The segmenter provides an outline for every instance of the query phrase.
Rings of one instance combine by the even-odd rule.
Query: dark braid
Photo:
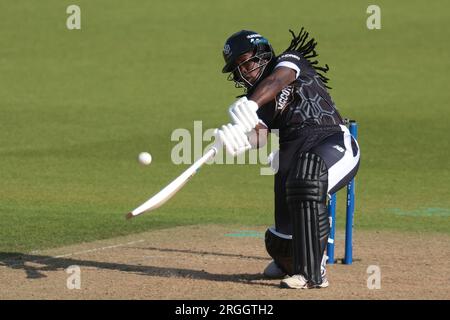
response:
[[[293,31],[289,29],[289,31],[293,38],[289,46],[285,51],[295,51],[302,55],[313,67],[316,71],[321,80],[324,84],[326,88],[331,89],[327,84],[329,79],[323,74],[329,72],[329,67],[326,63],[324,67],[318,66],[318,60],[312,60],[312,58],[319,56],[315,50],[317,43],[313,37],[307,41],[309,34],[306,30],[302,27],[298,35],[296,35]]]

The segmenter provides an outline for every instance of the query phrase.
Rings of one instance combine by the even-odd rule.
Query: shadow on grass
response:
[[[149,276],[173,278],[183,278],[205,280],[221,282],[231,282],[251,285],[278,286],[275,284],[259,281],[265,279],[261,273],[253,274],[248,273],[234,274],[220,274],[212,273],[202,270],[187,269],[167,267],[149,266],[133,265],[120,263],[116,263],[86,260],[66,257],[57,257],[33,254],[11,253],[0,252],[0,267],[7,267],[13,269],[21,269],[25,272],[27,279],[39,279],[48,277],[43,273],[50,271],[60,271],[74,265],[81,267],[88,267],[106,270],[113,270],[145,276]],[[228,254],[206,252],[199,252],[187,250],[149,248],[147,248],[150,250],[158,250],[166,252],[183,252],[202,255],[207,254],[215,254],[223,256]],[[249,257],[242,255],[230,255],[238,257],[264,259],[260,257]]]

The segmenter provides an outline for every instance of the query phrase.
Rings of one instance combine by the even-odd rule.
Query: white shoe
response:
[[[322,276],[322,283],[319,285],[313,285],[309,282],[301,275],[294,275],[292,276],[282,280],[280,283],[281,288],[302,289],[324,288],[326,288],[330,285],[326,277]]]
[[[264,270],[263,273],[264,276],[271,279],[281,279],[285,277],[286,275],[286,273],[280,268],[277,265],[273,260],[272,262],[270,262]]]
[[[280,286],[283,288],[301,289],[324,288],[328,288],[329,284],[326,273],[326,263],[328,259],[328,255],[324,255],[321,264],[321,273],[322,283],[318,285],[314,285],[307,281],[306,278],[301,275],[294,275],[291,277],[285,279],[280,282]]]
[[[307,289],[309,288],[307,279],[301,275],[294,275],[292,276],[282,280],[280,283],[281,288],[300,289]]]
[[[326,275],[322,274],[322,283],[320,285],[316,285],[308,284],[308,288],[310,289],[315,288],[327,288],[329,285],[329,283],[327,279]]]
[[[322,284],[321,284],[316,287],[321,288],[327,288],[329,285],[329,283],[326,276],[324,276],[326,277],[322,276]]]
[[[322,283],[319,285],[314,285],[310,284],[309,287],[310,288],[327,288],[329,285],[326,272],[326,265],[328,258],[328,257],[325,253],[324,255],[321,264],[321,273]]]

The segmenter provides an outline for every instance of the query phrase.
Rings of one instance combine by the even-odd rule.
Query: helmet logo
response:
[[[250,41],[252,44],[256,45],[261,43],[265,44],[269,44],[268,43],[267,39],[263,38],[251,38]]]
[[[225,44],[224,49],[223,47],[223,52],[225,55],[229,55],[231,51],[231,48],[229,44]]]

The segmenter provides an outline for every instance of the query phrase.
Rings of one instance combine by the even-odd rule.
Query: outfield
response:
[[[157,211],[126,222],[123,215],[156,192],[187,167],[171,164],[170,153],[175,143],[169,138],[175,128],[193,129],[193,120],[203,120],[204,129],[228,122],[227,107],[239,93],[220,71],[222,66],[221,50],[227,35],[243,28],[255,29],[269,38],[278,54],[291,40],[287,29],[305,26],[319,42],[320,62],[330,64],[331,93],[342,114],[358,120],[362,160],[357,182],[355,227],[360,230],[450,234],[449,162],[448,158],[449,100],[448,86],[450,22],[449,5],[447,1],[377,1],[382,11],[382,29],[369,31],[366,27],[368,1],[323,1],[316,3],[293,1],[225,1],[85,1],[75,1],[81,8],[82,30],[66,30],[66,8],[70,3],[55,0],[33,1],[18,0],[2,7],[0,37],[0,121],[2,132],[0,139],[0,255],[29,252],[181,225],[212,224],[252,226],[267,226],[273,223],[272,177],[259,175],[259,165],[207,166],[171,201]],[[140,151],[151,151],[154,161],[149,167],[139,166],[136,159]],[[343,228],[342,199],[338,216],[338,227]]]

